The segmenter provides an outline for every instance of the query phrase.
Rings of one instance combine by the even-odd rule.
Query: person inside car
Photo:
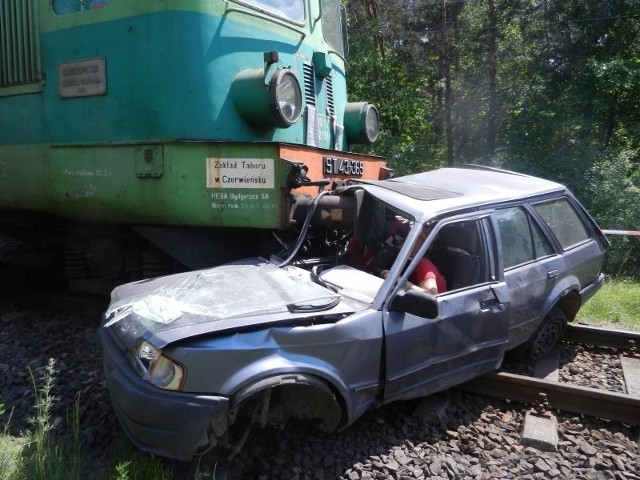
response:
[[[383,278],[387,276],[390,268],[398,253],[408,233],[409,227],[409,223],[400,218],[396,218],[392,224],[389,234],[385,243],[386,248],[382,249],[370,263],[370,270],[375,274]],[[410,276],[405,288],[407,289],[416,287],[434,295],[446,291],[447,287],[445,278],[441,273],[436,265],[425,255],[419,262]],[[428,236],[428,232],[422,231],[409,257],[413,259]]]

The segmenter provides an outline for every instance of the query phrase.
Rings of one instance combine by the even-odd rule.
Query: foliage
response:
[[[51,466],[50,464],[52,449],[51,431],[54,429],[51,423],[51,410],[55,399],[52,393],[55,373],[55,363],[54,359],[50,359],[45,371],[42,381],[42,387],[38,387],[32,374],[32,380],[36,398],[35,408],[36,416],[30,420],[35,427],[32,444],[33,448],[34,467],[33,478],[43,479],[52,478]]]
[[[508,0],[470,0],[450,2],[427,0],[349,0],[350,33],[349,86],[352,97],[374,102],[381,112],[381,140],[366,150],[385,157],[399,175],[450,164],[478,163],[506,168],[548,178],[568,185],[589,208],[593,208],[601,224],[608,229],[640,229],[640,222],[629,199],[636,199],[640,181],[636,167],[640,153],[640,126],[637,107],[640,97],[640,8],[635,1],[589,2],[582,0],[550,0],[543,2]],[[634,239],[613,239],[614,247],[610,256],[610,271],[620,274],[639,274],[640,256]]]
[[[38,383],[32,373],[32,379],[35,396],[35,416],[30,420],[34,430],[22,438],[13,438],[7,434],[7,428],[0,438],[0,477],[4,480],[30,480],[83,479],[88,477],[87,463],[81,452],[77,430],[79,410],[77,404],[74,417],[76,428],[76,434],[71,445],[57,443],[53,436],[53,426],[51,422],[51,412],[56,399],[53,393],[56,372],[54,359],[50,359]]]
[[[4,434],[0,436],[0,478],[4,480],[16,480],[26,478],[21,474],[22,462],[22,454],[25,444],[24,439],[17,439]]]
[[[135,456],[132,460],[120,461],[115,466],[115,480],[170,480],[174,477],[173,472],[163,466],[162,462],[148,456]]]
[[[624,149],[617,153],[613,153],[596,162],[587,176],[587,192],[585,196],[589,199],[589,206],[592,213],[603,228],[627,230],[639,229],[640,222],[640,171],[638,164],[637,153],[632,150]],[[629,276],[640,277],[640,263],[636,260],[640,258],[640,237],[624,236],[612,236],[610,240],[612,245],[607,260],[606,270],[609,274],[620,277]]]

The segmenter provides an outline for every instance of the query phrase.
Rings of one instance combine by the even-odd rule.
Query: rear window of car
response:
[[[533,205],[534,208],[547,224],[565,251],[590,239],[590,235],[578,213],[570,202],[565,198],[555,200]]]

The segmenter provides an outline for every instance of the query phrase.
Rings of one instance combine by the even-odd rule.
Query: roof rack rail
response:
[[[531,176],[526,174],[505,169],[485,165],[475,164],[463,164],[458,167],[460,168],[473,169],[504,173],[513,175],[525,177]]]

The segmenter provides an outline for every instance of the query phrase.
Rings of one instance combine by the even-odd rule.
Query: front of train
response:
[[[319,191],[353,179],[382,179],[389,174],[383,159],[349,152],[352,145],[375,142],[378,130],[378,112],[369,102],[348,102],[345,75],[345,16],[339,0],[159,0],[132,2],[125,0],[51,0],[29,10],[10,12],[7,36],[29,33],[38,42],[15,41],[30,48],[20,55],[40,67],[31,84],[0,83],[0,210],[14,212],[23,226],[26,222],[25,212],[50,215],[65,222],[68,234],[63,244],[65,273],[74,290],[105,291],[125,281],[183,270],[201,268],[252,255],[290,241],[297,228],[293,213],[306,209]],[[326,209],[329,222],[340,221],[340,209]],[[39,244],[58,245],[61,235],[48,237]],[[17,228],[6,232],[18,239],[30,238]],[[41,224],[36,217],[28,228],[38,229]],[[274,243],[270,231],[284,232]],[[11,25],[29,26],[13,31]]]

